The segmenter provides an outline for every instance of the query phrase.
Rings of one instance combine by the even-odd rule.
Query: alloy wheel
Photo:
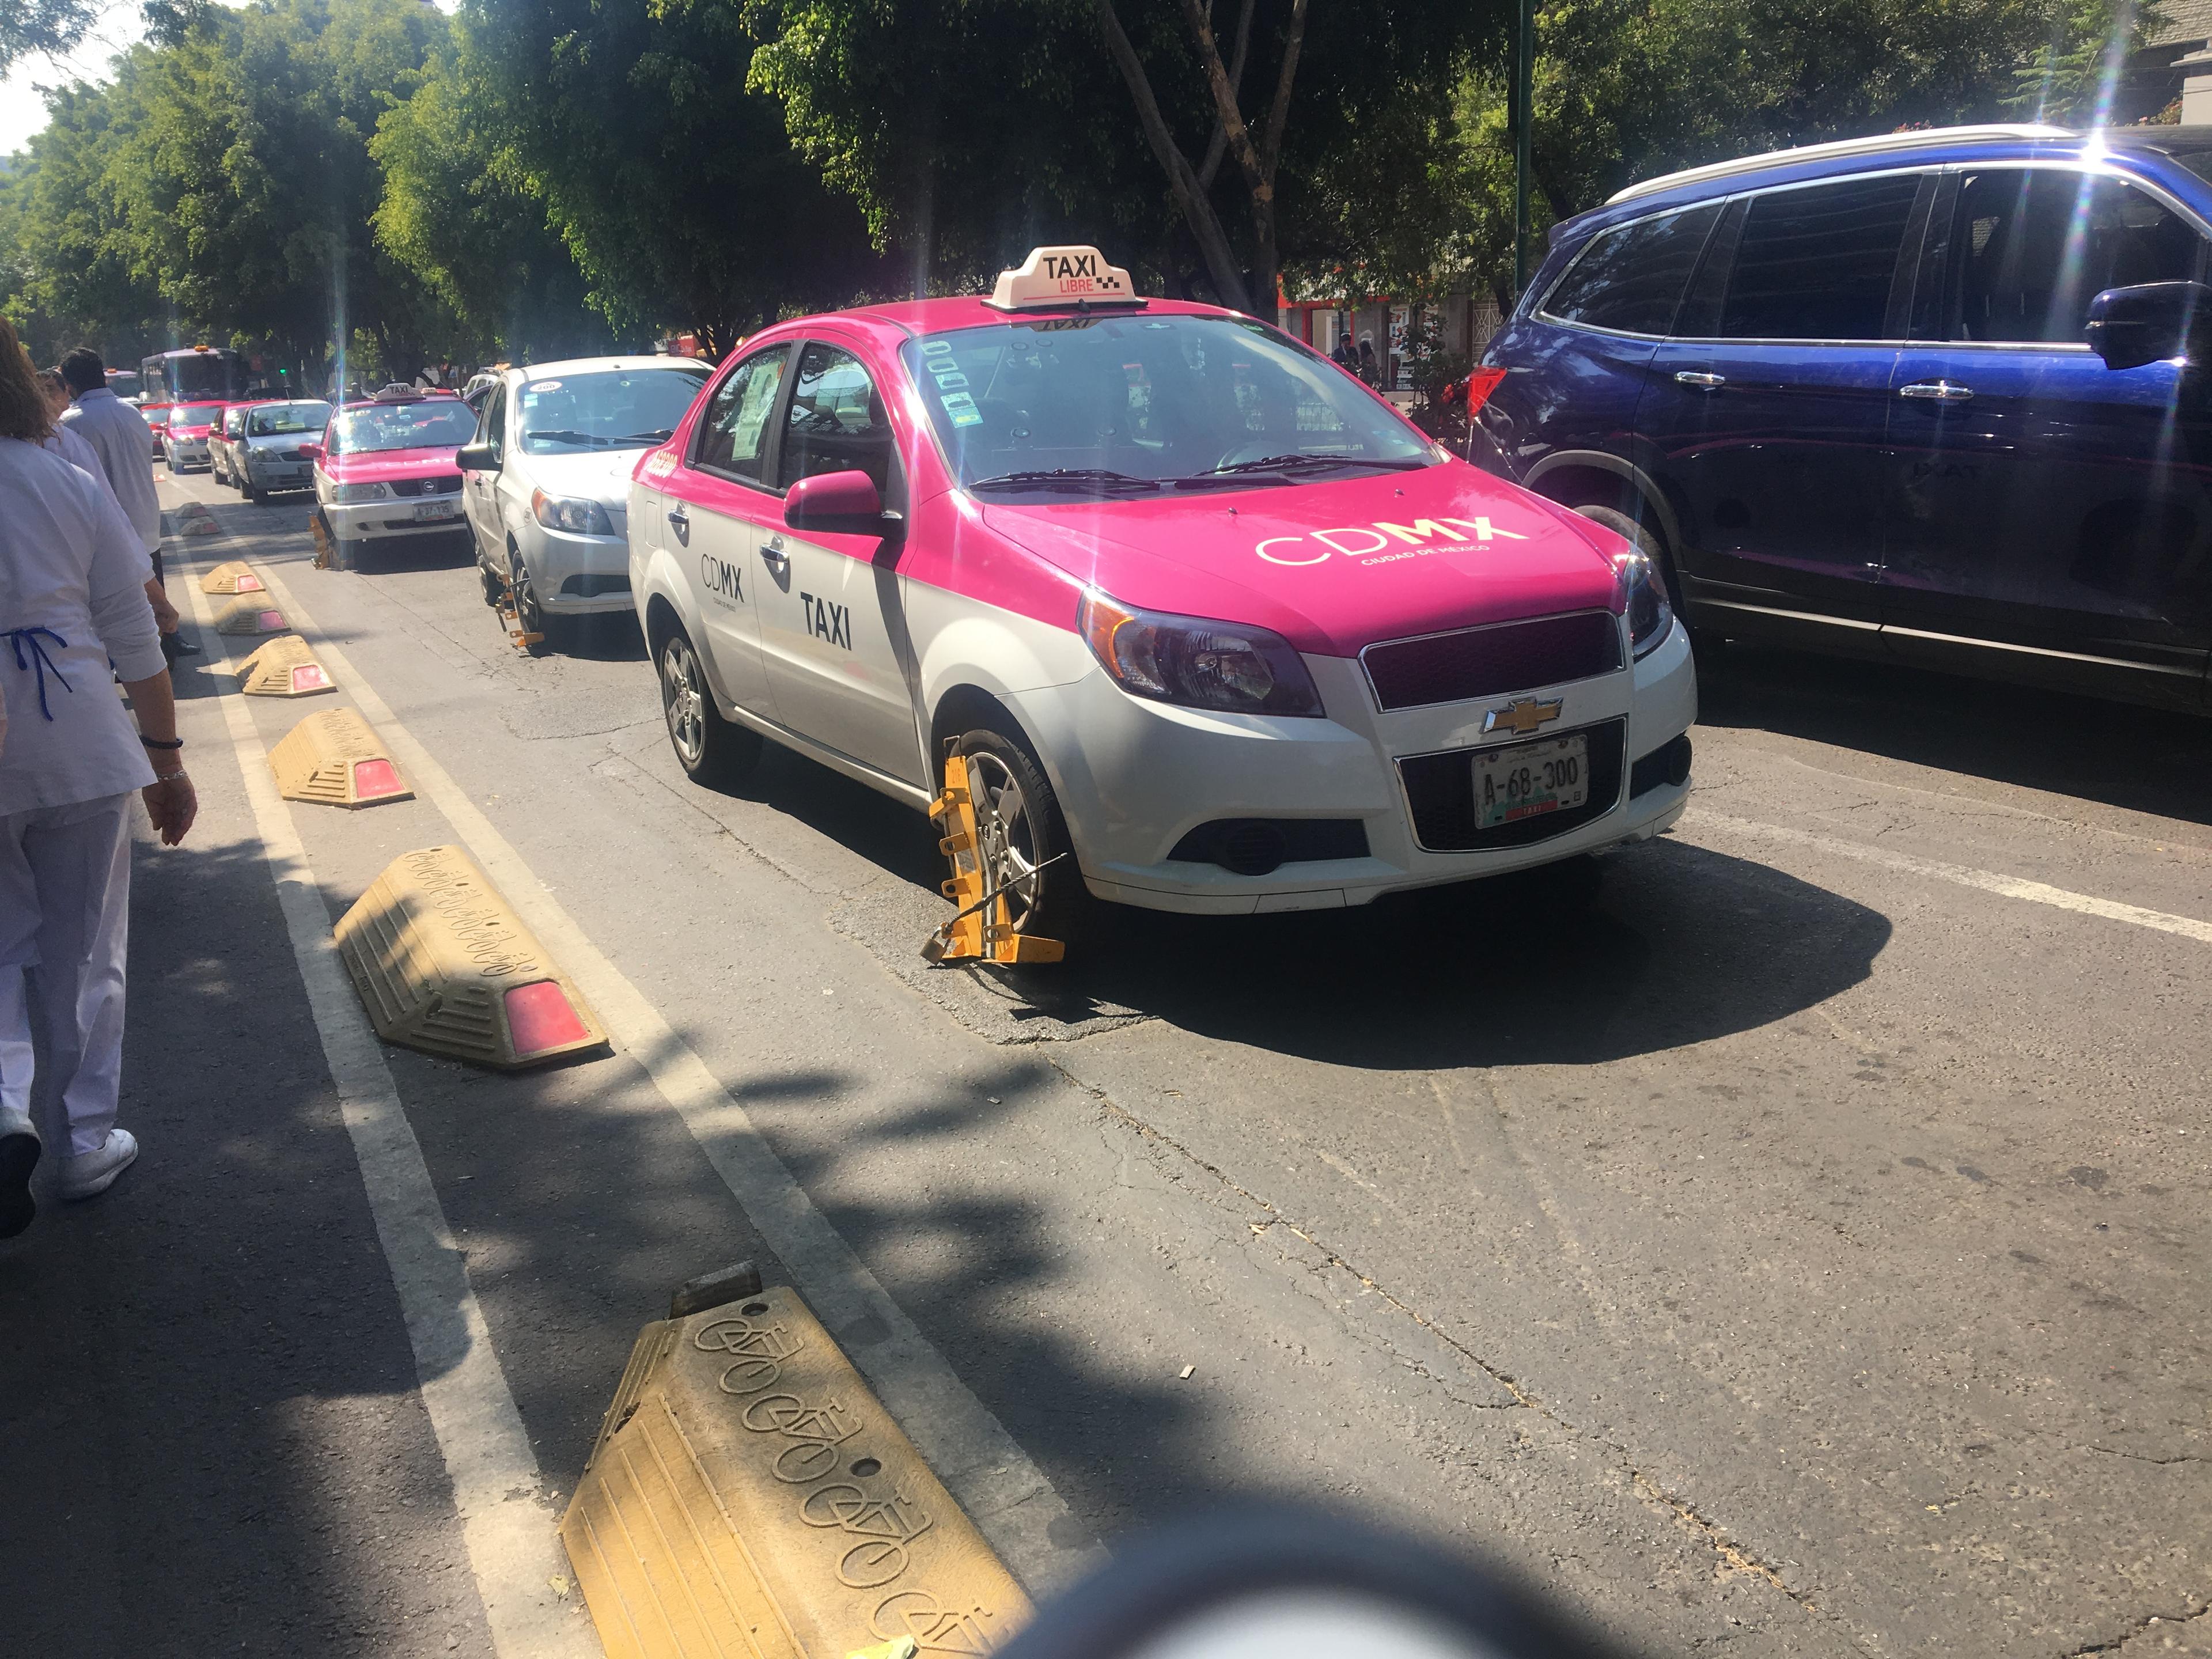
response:
[[[706,737],[706,698],[699,662],[688,641],[679,635],[670,639],[662,650],[661,677],[664,712],[672,744],[687,771],[697,769],[703,758]]]
[[[980,857],[986,892],[1012,882],[1005,895],[1015,931],[1026,931],[1036,909],[1040,881],[1037,872],[1037,838],[1032,810],[1018,777],[1001,757],[987,750],[971,750],[967,757],[970,788],[976,817]]]

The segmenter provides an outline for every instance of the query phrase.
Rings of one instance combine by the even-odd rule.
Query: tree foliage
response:
[[[0,0],[0,74],[4,74],[22,58],[38,56],[55,57],[74,46],[95,21],[100,9],[94,0]]]

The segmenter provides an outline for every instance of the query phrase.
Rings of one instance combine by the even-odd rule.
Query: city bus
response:
[[[141,364],[142,409],[148,411],[179,402],[230,402],[242,397],[245,377],[238,354],[228,349],[199,345],[145,356]]]

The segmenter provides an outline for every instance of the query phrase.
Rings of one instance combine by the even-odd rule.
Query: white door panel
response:
[[[763,533],[757,567],[762,647],[779,720],[813,740],[912,784],[926,781],[904,653],[908,652],[896,574],[887,559],[877,563],[817,544],[787,530]]]

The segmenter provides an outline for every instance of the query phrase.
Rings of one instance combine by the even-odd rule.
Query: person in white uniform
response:
[[[121,1072],[133,790],[139,791],[164,844],[179,843],[196,817],[197,799],[181,763],[171,685],[145,584],[151,572],[143,541],[107,489],[42,445],[52,422],[33,370],[10,325],[0,318],[0,1238],[20,1233],[33,1217],[29,1181],[43,1149],[30,1113],[33,1060],[28,989],[34,975],[45,1016],[52,1080],[69,1128],[59,1189],[69,1199],[103,1193],[138,1154],[135,1137],[116,1125]],[[128,693],[137,727],[111,691],[111,666]]]
[[[60,418],[60,423],[87,441],[99,457],[110,487],[148,554],[156,589],[149,594],[162,636],[175,637],[180,623],[178,611],[161,590],[164,577],[161,556],[161,512],[153,477],[151,432],[142,415],[106,386],[104,362],[93,349],[81,346],[64,356],[58,371],[73,395],[73,404]]]

